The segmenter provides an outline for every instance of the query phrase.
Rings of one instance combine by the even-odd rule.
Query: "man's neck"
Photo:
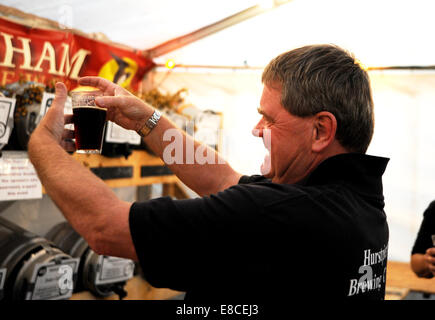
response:
[[[272,178],[272,182],[277,183],[293,184],[298,182],[306,178],[311,172],[315,170],[320,163],[329,158],[336,155],[345,153],[349,153],[349,151],[336,142],[328,148],[321,153],[317,153],[313,156],[311,161],[308,162],[304,168],[299,168],[299,170],[294,170],[296,169],[290,166],[282,176],[276,176]]]

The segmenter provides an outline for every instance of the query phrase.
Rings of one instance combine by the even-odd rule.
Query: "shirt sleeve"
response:
[[[435,234],[435,202],[434,200],[425,211],[423,216],[423,220],[420,227],[416,240],[412,249],[412,254],[419,253],[424,254],[428,248],[434,247],[431,236]]]
[[[155,287],[171,288],[175,290],[188,291],[191,286],[203,285],[211,281],[221,282],[219,269],[224,274],[228,274],[228,267],[234,275],[247,270],[236,270],[251,263],[254,267],[256,254],[249,252],[262,244],[255,245],[262,231],[262,207],[259,202],[261,197],[252,192],[246,190],[247,186],[236,185],[217,194],[201,198],[178,200],[174,200],[169,197],[164,197],[133,204],[130,210],[129,221],[131,234],[138,258],[145,277],[149,283]]]

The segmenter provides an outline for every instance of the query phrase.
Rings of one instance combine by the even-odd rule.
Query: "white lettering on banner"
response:
[[[380,290],[386,282],[386,271],[387,249],[387,245],[385,245],[384,248],[377,252],[372,253],[371,249],[364,250],[363,259],[363,265],[360,266],[358,272],[362,276],[358,279],[351,279],[349,289],[348,296],[352,296],[358,294],[363,293],[374,290]],[[381,275],[378,275],[373,272],[372,266],[377,264],[382,264],[383,268],[383,271]]]
[[[45,41],[37,63],[34,67],[31,65],[32,59],[32,55],[36,54],[32,50],[31,43],[31,39],[22,37],[16,37],[21,43],[21,48],[13,47],[13,35],[2,32],[0,32],[0,36],[2,36],[4,40],[5,51],[3,61],[0,60],[0,67],[15,68],[14,57],[17,53],[23,56],[23,63],[17,67],[19,69],[32,71],[43,72],[42,66],[45,66],[44,62],[48,62],[48,73],[53,75],[66,76],[71,79],[78,80],[80,71],[87,56],[91,54],[91,51],[83,49],[77,50],[70,60],[70,46],[64,42],[61,45],[63,49],[59,66],[57,69],[56,53],[54,47],[49,41]]]

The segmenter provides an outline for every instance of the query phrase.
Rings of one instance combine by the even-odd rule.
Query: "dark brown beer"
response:
[[[98,153],[101,149],[103,136],[106,120],[106,109],[89,106],[80,106],[78,107],[73,107],[73,119],[77,152],[88,153]]]

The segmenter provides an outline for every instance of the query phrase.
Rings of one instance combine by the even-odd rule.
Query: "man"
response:
[[[388,228],[384,211],[381,177],[389,159],[365,155],[373,133],[373,105],[368,75],[348,53],[333,45],[314,45],[296,49],[283,54],[271,61],[262,75],[264,87],[258,112],[263,116],[252,132],[263,139],[270,153],[262,167],[263,176],[244,176],[236,172],[216,154],[212,153],[216,164],[175,163],[168,166],[187,185],[199,194],[201,198],[174,201],[168,197],[132,204],[119,200],[104,183],[72,159],[62,148],[75,150],[71,143],[72,133],[64,130],[63,106],[67,92],[63,84],[56,84],[56,98],[53,105],[31,137],[28,153],[47,192],[71,224],[97,253],[134,259],[140,261],[146,279],[154,286],[186,291],[186,300],[223,301],[238,299],[244,301],[271,299],[307,298],[338,299],[349,298],[384,299],[385,286]],[[164,158],[165,148],[172,142],[163,140],[164,133],[175,127],[170,121],[161,116],[150,106],[109,81],[95,77],[80,78],[80,84],[95,86],[103,90],[105,96],[96,100],[97,104],[108,109],[108,119],[128,129],[136,130],[143,135],[146,143],[159,156]],[[203,146],[182,133],[183,146],[194,144],[196,151]],[[72,122],[67,116],[64,123]]]
[[[411,268],[418,277],[427,278],[433,278],[435,274],[435,201],[432,201],[424,212],[423,216],[424,216],[416,239],[411,254]]]

